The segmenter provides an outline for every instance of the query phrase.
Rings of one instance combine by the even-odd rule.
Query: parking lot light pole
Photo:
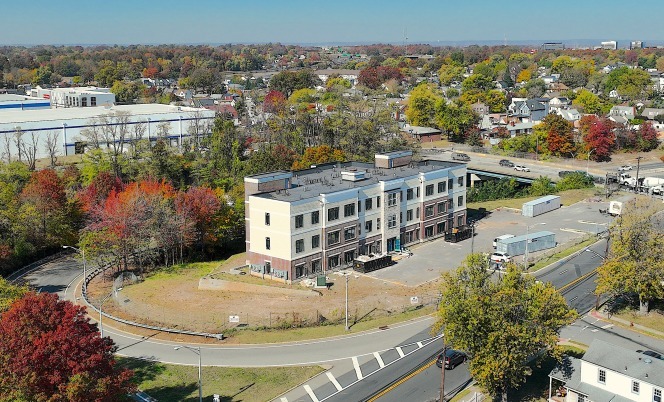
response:
[[[524,262],[525,270],[529,269],[528,259],[529,243],[529,230],[533,227],[539,225],[544,225],[547,223],[543,222],[539,222],[541,223],[536,223],[532,225],[527,225],[526,236],[525,254],[524,258]]]
[[[86,287],[86,261],[85,252],[83,248],[78,248],[71,246],[65,245],[61,246],[65,249],[70,249],[74,250],[79,253],[80,253],[83,259],[83,283],[82,287],[83,293],[85,293]]]
[[[175,350],[179,350],[183,347],[198,355],[198,378],[199,398],[199,402],[202,402],[202,388],[201,365],[201,348],[199,347],[192,347],[184,345],[180,346],[178,346],[174,347]]]

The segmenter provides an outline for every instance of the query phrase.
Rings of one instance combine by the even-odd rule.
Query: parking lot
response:
[[[472,251],[490,253],[494,251],[492,244],[494,238],[504,234],[525,235],[529,225],[531,233],[542,231],[554,232],[558,250],[577,242],[585,237],[605,231],[612,218],[599,212],[599,208],[606,209],[609,202],[592,202],[584,201],[568,206],[564,206],[557,210],[532,218],[522,216],[520,210],[506,209],[494,210],[485,218],[477,222],[474,240],[468,239],[458,243],[448,243],[441,239],[437,239],[411,247],[412,256],[399,259],[395,265],[367,274],[372,277],[408,286],[416,286],[437,278],[444,272],[453,270],[459,266],[466,256]],[[545,250],[535,253],[530,253],[530,259],[551,251]],[[516,256],[513,261],[523,263],[523,256]]]

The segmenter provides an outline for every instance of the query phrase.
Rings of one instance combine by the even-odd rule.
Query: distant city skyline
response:
[[[492,0],[470,0],[455,2],[424,0],[408,3],[391,0],[338,1],[302,0],[257,0],[250,2],[227,2],[215,0],[201,0],[191,3],[179,0],[143,1],[115,0],[111,2],[99,0],[69,0],[65,2],[34,0],[30,2],[9,2],[1,7],[6,18],[0,26],[0,45],[78,44],[200,44],[277,42],[291,44],[424,43],[448,45],[488,44],[533,44],[545,41],[559,41],[570,45],[591,46],[594,41],[617,40],[620,47],[627,47],[629,41],[640,40],[649,45],[664,44],[664,25],[657,20],[664,10],[662,0],[643,0],[633,3],[615,0],[562,0],[552,3],[496,2]]]

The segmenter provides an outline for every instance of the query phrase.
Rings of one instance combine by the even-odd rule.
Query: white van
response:
[[[515,235],[510,234],[506,234],[498,237],[493,240],[493,248],[496,249],[497,247],[497,243],[499,240],[503,240],[515,237]]]

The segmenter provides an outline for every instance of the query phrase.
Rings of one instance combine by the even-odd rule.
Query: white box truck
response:
[[[608,214],[612,216],[617,216],[621,215],[622,211],[622,206],[623,206],[622,202],[616,201],[610,201],[608,209]]]
[[[499,236],[496,238],[494,238],[493,243],[493,248],[495,249],[497,248],[497,244],[499,240],[503,240],[515,237],[515,235],[510,234],[507,234]]]

